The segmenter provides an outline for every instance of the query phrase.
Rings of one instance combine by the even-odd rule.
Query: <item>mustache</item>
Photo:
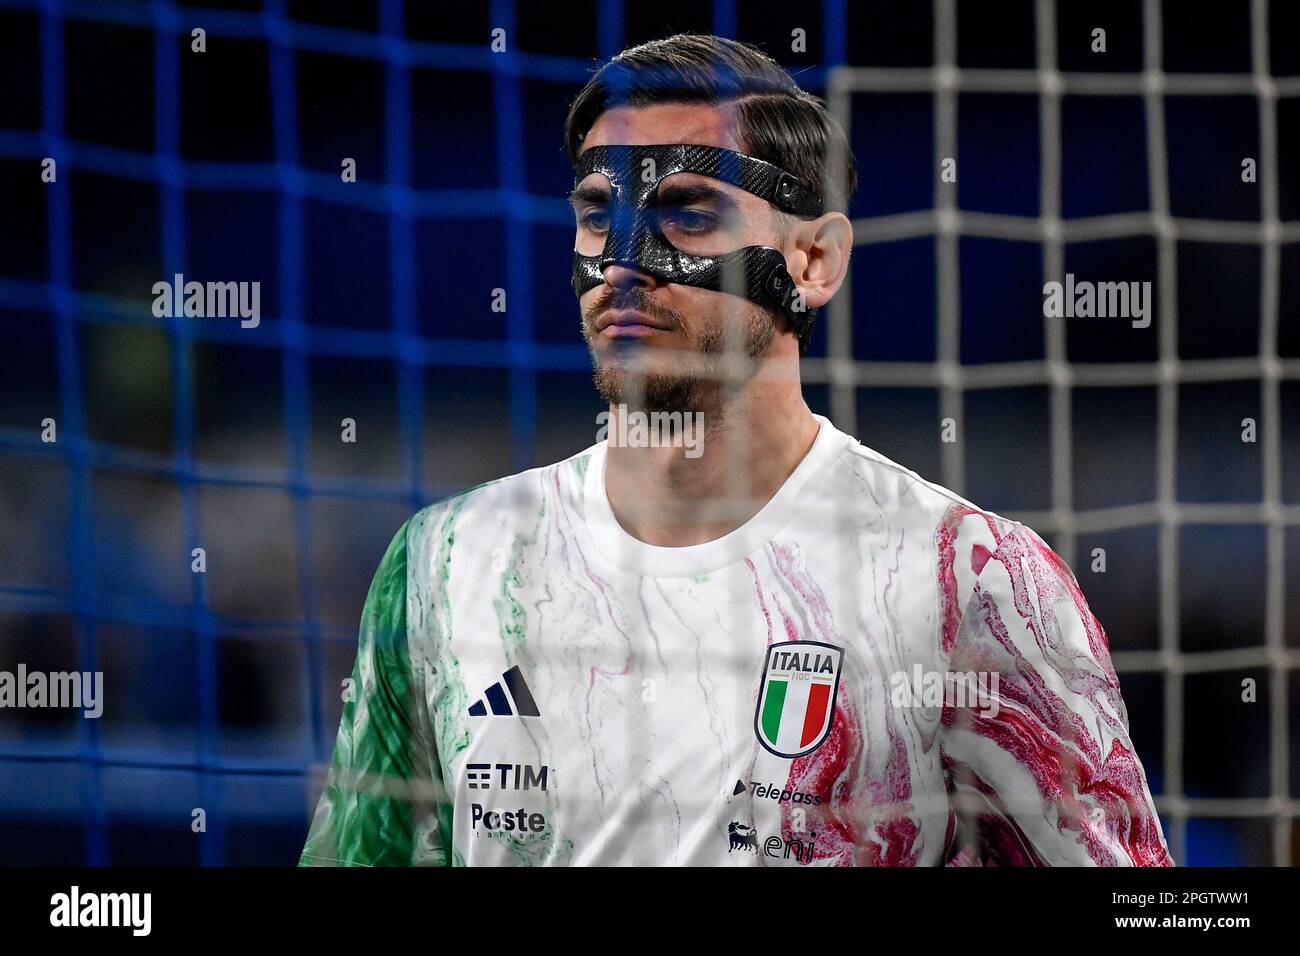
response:
[[[684,321],[676,311],[663,307],[652,301],[643,289],[634,286],[625,288],[607,288],[593,305],[582,313],[584,326],[589,333],[594,333],[597,322],[603,313],[610,310],[636,310],[667,324],[675,331],[685,333],[686,329]]]

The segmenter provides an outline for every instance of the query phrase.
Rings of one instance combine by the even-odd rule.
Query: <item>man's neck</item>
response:
[[[754,381],[712,413],[704,412],[702,452],[691,458],[684,447],[636,447],[609,442],[604,486],[610,507],[622,527],[634,537],[652,546],[679,547],[701,544],[724,536],[752,518],[777,492],[810,449],[818,433],[818,423],[806,405],[796,380],[777,383]],[[611,405],[609,433],[616,436],[626,409]]]

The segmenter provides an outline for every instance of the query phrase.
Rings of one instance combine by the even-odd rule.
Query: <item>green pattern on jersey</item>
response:
[[[301,866],[360,865],[447,865],[452,808],[441,786],[441,772],[425,714],[421,668],[412,668],[407,639],[407,523],[400,529],[386,551],[364,604],[350,698],[345,703],[328,779],[314,817],[300,861]]]
[[[526,537],[518,533],[512,543],[510,560],[499,582],[499,597],[494,597],[493,604],[498,618],[500,634],[508,658],[517,653],[526,652],[525,642],[527,619],[525,608],[511,592],[512,588],[517,589],[526,585],[526,569],[537,566],[537,559],[530,554],[529,550],[537,545],[542,525],[546,517],[546,508],[544,502],[536,515],[531,534]]]
[[[451,653],[453,615],[449,597],[451,590],[452,557],[456,542],[455,524],[462,509],[476,489],[472,489],[442,504],[425,509],[412,519],[408,534],[415,547],[414,567],[432,569],[433,585],[413,588],[411,605],[414,617],[409,623],[410,632],[428,649],[438,673],[438,696],[441,703],[432,714],[437,754],[446,764],[451,762],[470,746],[471,736],[464,720],[468,702],[457,658]]]

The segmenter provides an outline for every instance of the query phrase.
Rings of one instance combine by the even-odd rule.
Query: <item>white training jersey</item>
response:
[[[351,702],[346,703],[331,769],[303,854],[302,865],[1166,865],[1171,864],[1101,628],[1070,571],[1032,530],[983,510],[879,455],[820,418],[816,442],[773,498],[741,528],[706,544],[671,549],[644,544],[620,527],[605,496],[605,442],[561,462],[475,488],[417,513],[394,538],[366,601]]]

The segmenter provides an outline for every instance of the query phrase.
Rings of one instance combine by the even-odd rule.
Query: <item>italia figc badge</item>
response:
[[[767,751],[781,758],[795,758],[808,754],[820,747],[830,733],[843,658],[842,648],[809,640],[769,644],[759,693],[755,719],[755,732],[758,740]]]

